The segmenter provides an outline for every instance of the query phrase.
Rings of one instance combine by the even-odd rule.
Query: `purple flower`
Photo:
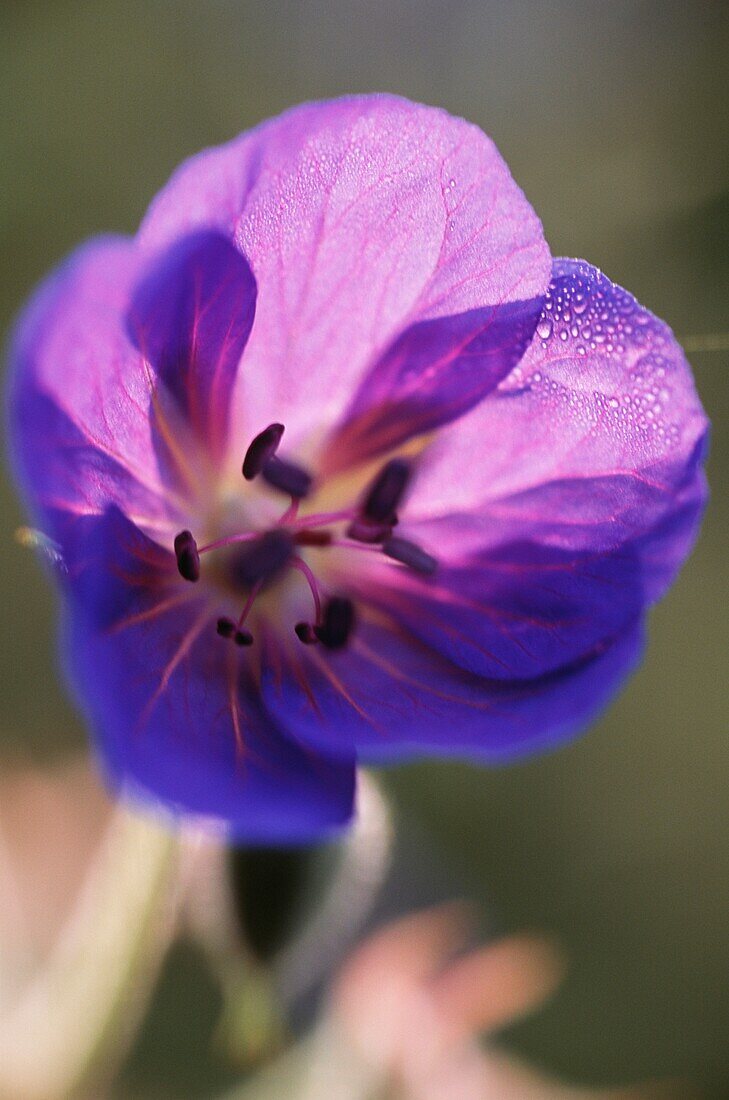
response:
[[[669,329],[587,262],[551,259],[539,222],[491,142],[475,127],[438,111],[385,95],[302,106],[184,164],[153,203],[136,238],[97,238],[70,258],[36,293],[15,331],[11,418],[14,460],[33,520],[64,556],[62,652],[69,678],[90,720],[107,773],[116,788],[225,821],[238,837],[256,841],[306,841],[340,827],[351,815],[356,763],[395,761],[427,753],[498,762],[556,745],[580,730],[608,700],[638,659],[646,608],[664,592],[693,543],[705,493],[702,465],[707,425],[685,360]]]

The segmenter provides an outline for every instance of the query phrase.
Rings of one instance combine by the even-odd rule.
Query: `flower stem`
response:
[[[43,969],[30,981],[0,1019],[0,1099],[7,1100],[65,1100],[93,1086],[114,1067],[146,1000],[139,992],[148,991],[169,940],[173,921],[163,909],[175,864],[176,842],[172,833],[151,820],[120,807],[115,810],[100,848],[50,957]]]

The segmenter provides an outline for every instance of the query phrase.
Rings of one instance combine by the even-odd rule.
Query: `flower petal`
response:
[[[134,291],[127,319],[130,335],[176,403],[183,416],[211,459],[219,462],[226,452],[231,397],[239,362],[253,325],[256,301],[256,283],[246,259],[228,238],[217,232],[199,231],[181,239],[159,257]]]
[[[326,753],[346,755],[354,746],[360,762],[385,763],[429,754],[465,758],[483,762],[498,762],[554,747],[575,735],[600,712],[639,659],[642,641],[640,626],[636,623],[611,645],[597,647],[589,657],[547,677],[505,683],[468,674],[425,647],[407,639],[387,625],[362,622],[347,650],[339,653],[322,653],[315,647],[302,647],[300,652],[289,650],[285,658],[267,656],[262,685],[266,707],[279,723]]]
[[[460,667],[481,676],[506,681],[536,678],[579,662],[629,628],[644,607],[639,557],[631,547],[610,553],[567,550],[530,541],[499,541],[496,529],[492,534],[492,544],[457,562],[441,562],[433,577],[422,577],[407,569],[379,562],[377,558],[367,555],[377,566],[351,572],[345,582],[357,603],[377,610]]]
[[[545,294],[551,262],[539,222],[490,140],[477,128],[441,111],[385,95],[355,97],[299,107],[217,149],[199,155],[181,168],[152,205],[139,234],[142,247],[155,250],[193,228],[214,226],[233,236],[251,264],[259,289],[256,323],[248,345],[236,398],[235,421],[248,436],[274,420],[286,423],[288,445],[307,458],[306,445],[337,421],[368,371],[404,331],[420,323],[533,300]],[[429,365],[417,329],[411,337],[413,370],[424,370]]]
[[[517,364],[532,339],[543,303],[542,297],[528,301],[489,306],[459,314],[417,322],[400,335],[364,378],[341,424],[328,443],[325,458],[327,472],[336,471],[361,462],[402,444],[414,436],[431,431],[460,416],[482,400]]]
[[[215,633],[215,610],[197,588],[177,579],[174,558],[130,524],[116,508],[76,524],[65,540],[77,542],[73,557],[78,566],[70,577],[63,645],[69,677],[88,716],[110,781],[123,793],[149,801],[159,799],[169,808],[218,818],[241,840],[258,843],[298,843],[324,836],[346,824],[352,813],[354,774],[352,759],[334,762],[298,746],[262,711],[254,681],[252,654],[237,649]]]
[[[561,260],[555,262],[550,292],[533,341],[520,364],[483,403],[443,432],[424,457],[409,503],[413,537],[436,541],[443,558],[459,560],[491,542],[495,526],[503,539],[527,539],[565,550],[612,552],[621,547],[638,547],[646,598],[653,600],[662,593],[691,546],[705,497],[704,464],[707,424],[685,359],[669,328],[593,267],[583,261]]]
[[[55,516],[97,514],[112,502],[120,505],[148,530],[168,526],[178,511],[160,477],[148,418],[149,388],[140,357],[123,331],[123,314],[138,268],[131,242],[122,238],[100,238],[80,248],[41,285],[19,319],[11,343],[10,450],[35,523],[56,538]]]

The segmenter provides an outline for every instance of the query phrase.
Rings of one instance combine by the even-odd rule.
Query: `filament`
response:
[[[305,578],[308,584],[313,598],[317,623],[321,618],[321,600],[316,579],[310,568],[304,560],[297,557],[293,557],[290,564],[300,572]]]

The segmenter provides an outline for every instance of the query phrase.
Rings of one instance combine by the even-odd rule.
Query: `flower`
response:
[[[336,978],[329,1017],[320,1027],[319,1044],[312,1043],[307,1074],[297,1073],[306,1083],[298,1092],[294,1086],[285,1094],[297,1099],[330,1094],[336,1078],[336,1094],[344,1097],[397,1096],[405,1100],[445,1100],[450,1097],[477,1100],[633,1100],[680,1095],[672,1083],[649,1083],[625,1089],[592,1090],[577,1088],[547,1078],[498,1049],[493,1040],[494,1033],[536,1009],[557,987],[564,965],[549,942],[533,935],[514,935],[468,950],[466,911],[454,904],[437,909],[410,914],[380,929],[356,949]],[[485,1033],[487,1043],[479,1043],[480,1033]]]
[[[477,128],[437,110],[388,96],[365,96],[302,106],[184,164],[154,201],[135,238],[99,238],[81,248],[37,291],[14,332],[10,414],[13,458],[33,521],[54,551],[64,598],[61,649],[70,682],[89,718],[109,780],[121,791],[222,820],[243,840],[306,842],[343,826],[352,812],[355,765],[436,753],[497,762],[556,745],[581,729],[608,700],[638,659],[646,608],[663,593],[692,544],[705,494],[702,466],[707,424],[682,353],[668,328],[587,262],[551,259],[539,222],[490,140]]]

